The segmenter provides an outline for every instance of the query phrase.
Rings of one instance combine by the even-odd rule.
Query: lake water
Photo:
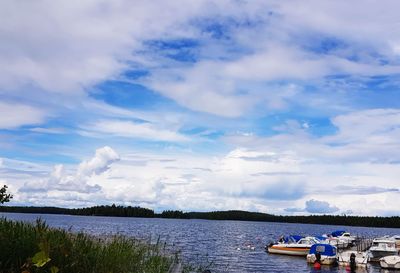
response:
[[[161,240],[173,245],[174,248],[181,251],[181,255],[187,263],[206,265],[210,263],[212,272],[231,272],[238,273],[257,272],[262,273],[287,272],[347,272],[342,268],[323,267],[320,271],[315,271],[311,266],[307,265],[305,258],[269,254],[265,252],[264,247],[271,241],[275,241],[280,235],[289,234],[319,234],[328,233],[338,229],[344,229],[356,235],[371,237],[400,234],[400,229],[350,227],[323,225],[258,222],[194,220],[164,219],[130,218],[106,217],[32,214],[0,213],[0,215],[12,220],[34,221],[40,216],[49,226],[77,231],[81,231],[95,235],[104,235],[121,234],[141,239]],[[379,267],[373,265],[368,272],[382,272]],[[255,245],[255,250],[247,249],[247,245]]]

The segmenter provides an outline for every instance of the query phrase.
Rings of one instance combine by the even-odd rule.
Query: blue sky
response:
[[[78,207],[105,204],[138,205],[155,209],[208,210],[239,209],[281,214],[340,213],[359,215],[399,215],[400,140],[400,23],[397,12],[399,5],[396,1],[307,1],[194,1],[128,1],[84,1],[80,3],[43,1],[25,2],[6,1],[0,4],[0,182],[8,185],[14,194],[13,205],[48,205]]]

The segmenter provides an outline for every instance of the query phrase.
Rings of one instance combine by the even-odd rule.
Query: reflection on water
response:
[[[372,228],[301,224],[257,222],[229,221],[191,220],[101,217],[55,215],[0,213],[1,215],[11,219],[27,221],[33,221],[39,217],[45,220],[49,226],[100,235],[122,234],[128,236],[155,241],[159,238],[172,244],[174,248],[180,250],[183,257],[186,262],[205,265],[211,263],[212,272],[232,272],[236,273],[257,272],[266,272],[270,273],[279,272],[346,272],[345,268],[322,267],[321,270],[315,270],[307,264],[305,258],[267,254],[264,249],[265,244],[276,240],[281,234],[321,234],[331,232],[338,229],[344,229],[358,236],[376,237],[386,235],[392,235],[400,233],[399,229]],[[378,265],[372,265],[368,271],[372,273],[383,272],[388,273],[393,271],[381,271]]]

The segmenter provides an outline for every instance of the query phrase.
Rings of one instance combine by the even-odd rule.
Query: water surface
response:
[[[400,234],[400,229],[353,227],[349,227],[325,225],[255,222],[233,221],[191,220],[105,217],[35,214],[0,213],[0,215],[12,220],[34,221],[40,216],[49,226],[58,228],[69,229],[73,231],[81,231],[95,235],[107,235],[120,234],[141,239],[154,240],[160,239],[174,245],[175,249],[179,250],[184,260],[189,263],[206,265],[211,263],[212,272],[220,273],[225,272],[241,273],[307,272],[347,272],[342,268],[323,267],[320,271],[315,271],[306,262],[305,258],[268,254],[263,247],[271,241],[275,241],[281,234],[319,234],[328,233],[338,229],[344,229],[356,235],[370,237],[376,237],[387,235]],[[373,273],[382,272],[379,267],[374,265],[367,271]],[[248,245],[255,246],[254,250],[248,249]]]

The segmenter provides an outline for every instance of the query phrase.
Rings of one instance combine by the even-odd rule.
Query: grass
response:
[[[120,236],[101,239],[81,233],[75,234],[64,230],[49,228],[40,218],[35,224],[11,221],[3,218],[0,221],[0,273],[125,273],[166,273],[177,257],[167,255],[161,244],[152,245],[133,239]]]

